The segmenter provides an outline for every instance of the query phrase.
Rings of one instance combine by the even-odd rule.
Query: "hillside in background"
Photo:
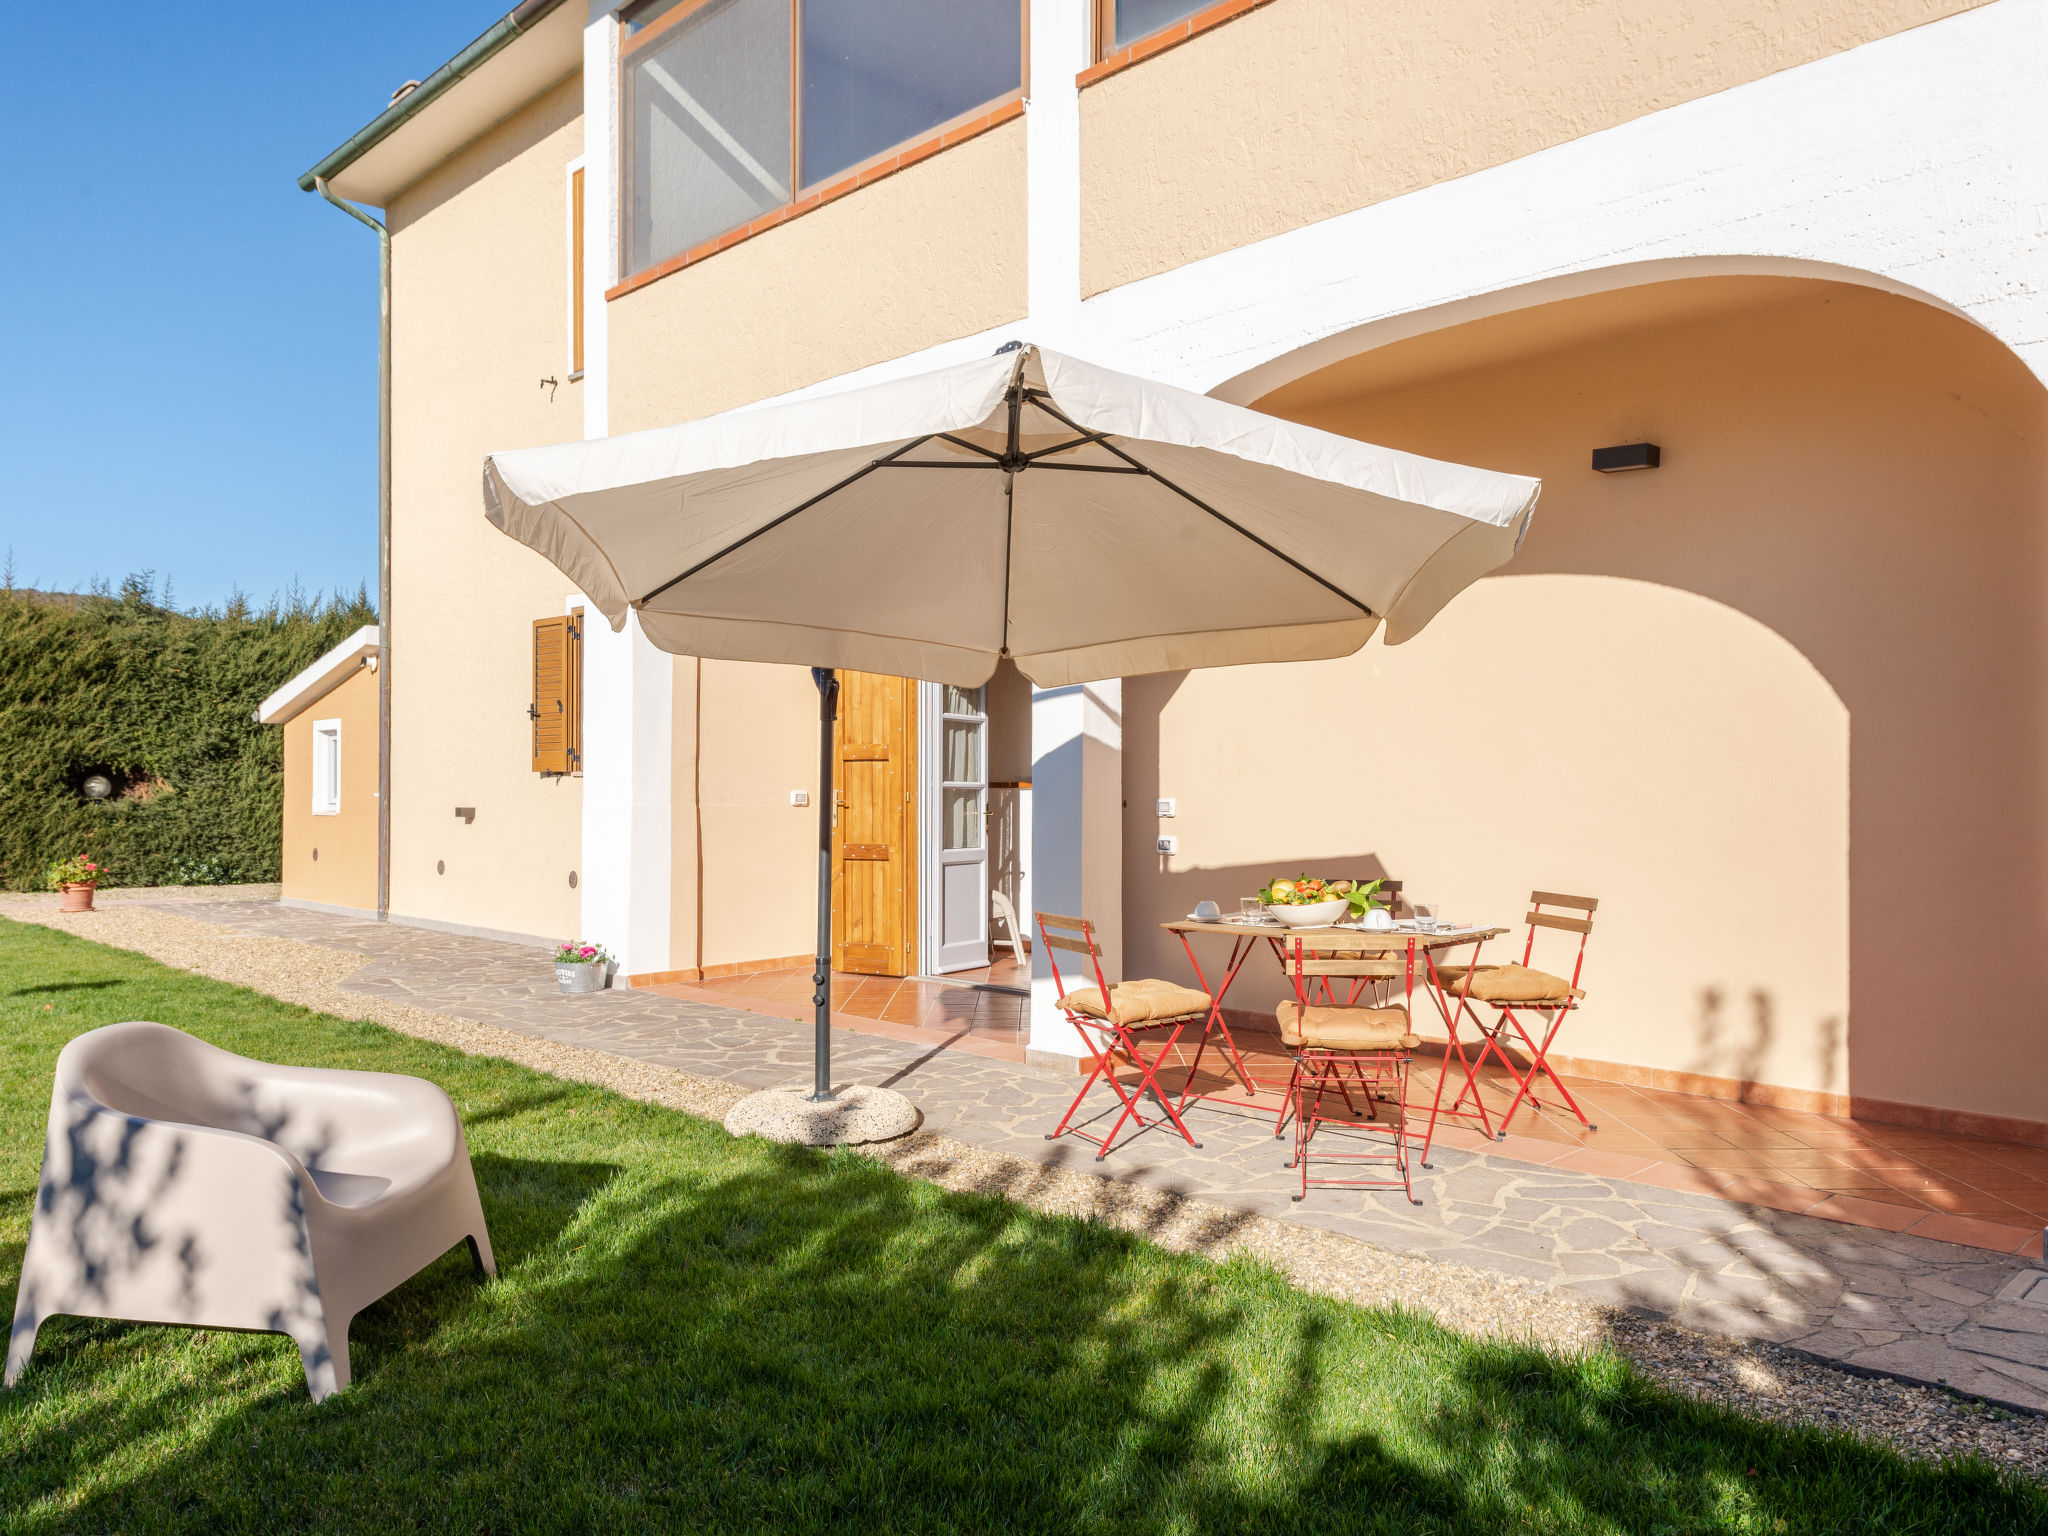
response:
[[[49,593],[0,585],[0,886],[39,890],[49,864],[80,852],[106,866],[109,886],[278,880],[281,859],[282,735],[279,728],[257,725],[253,715],[262,698],[376,615],[366,592],[317,600],[295,590],[259,608],[238,596],[223,608],[184,611],[170,605],[146,573],[84,594]],[[111,780],[113,796],[95,803],[83,790],[94,774]]]

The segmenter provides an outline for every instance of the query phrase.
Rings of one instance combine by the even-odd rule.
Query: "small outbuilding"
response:
[[[375,917],[378,904],[378,833],[379,739],[377,670],[380,660],[379,627],[367,624],[267,697],[256,712],[260,723],[280,725],[284,729],[283,900],[288,904]]]

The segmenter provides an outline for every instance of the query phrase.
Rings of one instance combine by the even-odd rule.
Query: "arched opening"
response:
[[[1368,855],[1450,916],[1512,920],[1531,887],[1581,891],[1604,901],[1588,974],[1592,999],[1564,1050],[1629,1079],[1903,1121],[1938,1109],[1942,1125],[2039,1139],[2011,1121],[2048,1122],[2048,1041],[2035,1026],[2048,922],[2048,756],[2042,747],[2044,582],[2048,535],[2048,392],[2001,342],[1952,314],[1891,292],[1819,278],[1729,274],[1635,285],[1450,325],[1319,366],[1258,399],[1261,410],[1422,454],[1543,476],[1546,491],[1527,544],[1507,570],[1460,596],[1416,642],[1314,667],[1245,669],[1128,685],[1136,776],[1158,759],[1161,794],[1179,797],[1184,860],[1154,877],[1134,861],[1127,934],[1208,886],[1294,861]],[[1589,469],[1592,449],[1643,440],[1661,445],[1661,468],[1606,476]],[[1311,748],[1310,766],[1283,764],[1282,746]]]

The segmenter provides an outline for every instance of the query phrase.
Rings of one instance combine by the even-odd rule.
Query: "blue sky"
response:
[[[376,259],[372,234],[295,185],[296,176],[376,114],[402,80],[424,76],[500,16],[511,0],[355,0],[350,5],[186,3],[106,9],[0,0],[0,56],[7,59],[0,203],[11,211],[0,247],[0,425],[12,473],[0,495],[0,551],[12,550],[16,583],[68,590],[147,569],[170,581],[179,604],[218,603],[237,587],[259,600],[289,586],[352,589],[375,576]]]

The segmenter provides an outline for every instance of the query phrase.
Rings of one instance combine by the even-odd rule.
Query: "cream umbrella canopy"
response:
[[[1383,623],[1391,645],[1412,637],[1458,592],[1511,557],[1530,525],[1540,482],[1379,448],[1031,346],[1013,344],[992,358],[838,393],[609,438],[490,455],[483,468],[488,520],[560,567],[617,630],[633,611],[652,644],[680,655],[812,665],[822,696],[816,1097],[829,1098],[831,724],[837,667],[978,687],[1006,655],[1039,687],[1164,670],[1338,657],[1358,650]]]

